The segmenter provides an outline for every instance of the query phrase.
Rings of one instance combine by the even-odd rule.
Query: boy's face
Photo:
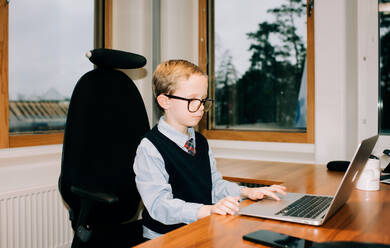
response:
[[[167,98],[167,108],[165,108],[166,122],[175,128],[179,131],[183,133],[187,133],[187,127],[192,127],[197,125],[202,118],[204,111],[204,107],[202,103],[200,107],[196,112],[191,113],[188,109],[188,101],[170,98]],[[190,76],[189,80],[184,80],[177,82],[175,92],[172,93],[172,95],[189,99],[195,98],[198,99],[203,99],[207,98],[208,81],[206,76],[194,74]]]

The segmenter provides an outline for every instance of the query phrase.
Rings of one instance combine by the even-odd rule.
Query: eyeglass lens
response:
[[[197,112],[203,102],[204,106],[204,111],[206,112],[210,109],[211,105],[212,102],[209,100],[203,100],[203,101],[196,99],[192,99],[188,104],[188,108],[190,112]]]

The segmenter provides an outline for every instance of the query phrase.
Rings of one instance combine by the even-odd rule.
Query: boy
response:
[[[204,113],[211,107],[212,101],[207,98],[208,82],[207,77],[199,67],[187,61],[181,60],[170,60],[159,65],[153,75],[153,92],[159,106],[164,112],[157,125],[147,134],[138,147],[134,165],[137,187],[145,207],[143,213],[143,234],[145,238],[151,239],[211,214],[232,215],[236,214],[239,209],[239,203],[240,197],[245,197],[255,200],[268,196],[279,200],[275,192],[283,194],[286,187],[275,185],[269,187],[255,188],[241,187],[234,183],[223,180],[216,168],[216,163],[206,139],[199,133],[194,131],[193,127],[197,125]]]

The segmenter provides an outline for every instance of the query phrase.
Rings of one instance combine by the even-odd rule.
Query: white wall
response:
[[[378,29],[377,0],[317,0],[315,4],[315,78],[316,82],[315,131],[315,152],[316,162],[321,163],[336,159],[350,159],[359,141],[370,136],[377,134],[378,130],[378,112],[377,108],[378,98]],[[377,155],[382,155],[383,148],[390,147],[390,136],[381,136],[373,153]]]
[[[49,146],[40,146],[24,148],[0,149],[0,194],[14,192],[30,188],[35,188],[47,186],[57,185],[60,172],[61,151],[62,147],[61,145],[53,145]]]
[[[153,59],[159,58],[163,61],[174,58],[180,58],[185,59],[197,64],[198,58],[198,4],[197,0],[161,0],[159,4],[152,0],[118,0],[113,2],[113,48],[140,54],[146,57],[148,62],[145,68],[137,70],[124,70],[135,82],[143,97],[149,117],[149,121],[152,126],[153,106],[153,97],[151,84],[153,69]],[[153,8],[160,8],[160,34],[153,34]],[[159,54],[153,54],[153,42],[157,38],[160,42]]]
[[[193,63],[198,64],[198,0],[188,0],[184,1],[180,0],[161,0],[161,61],[180,58],[185,59]]]
[[[355,136],[353,137],[356,132],[356,96],[357,86],[356,77],[352,77],[356,72],[356,62],[350,58],[356,58],[354,51],[356,47],[356,39],[354,40],[356,29],[354,14],[355,8],[346,3],[352,1],[328,0],[326,1],[315,1],[315,12],[315,152],[316,161],[321,162],[325,162],[330,159],[347,159],[349,154],[348,145],[356,146]]]
[[[152,118],[153,114],[152,109],[152,97],[151,84],[153,71],[151,62],[153,58],[152,49],[152,41],[153,37],[152,26],[152,0],[118,0],[113,2],[113,49],[117,49],[134,53],[140,54],[146,57],[147,63],[144,68],[135,70],[122,70],[134,80],[143,98],[149,119],[149,123],[152,123]]]
[[[378,24],[377,20],[378,16],[377,11],[377,0],[359,0],[357,8],[358,17],[357,24],[357,38],[358,42],[357,53],[357,70],[359,90],[358,93],[358,140],[359,140],[377,133],[378,125],[378,80],[377,82],[379,66],[377,62],[378,60]],[[376,149],[378,153],[382,152],[385,147],[390,148],[390,136],[382,136],[379,140]]]

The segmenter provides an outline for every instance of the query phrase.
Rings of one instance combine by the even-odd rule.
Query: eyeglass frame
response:
[[[173,95],[167,94],[163,94],[167,97],[173,99],[175,99],[187,101],[187,109],[190,113],[194,113],[198,111],[201,105],[205,106],[206,101],[207,102],[210,102],[210,106],[207,110],[203,110],[206,112],[210,109],[212,105],[214,100],[209,98],[202,99],[194,98],[186,98]],[[195,111],[191,111],[190,109],[190,105],[191,101],[193,101],[196,100],[200,102],[200,103]]]

